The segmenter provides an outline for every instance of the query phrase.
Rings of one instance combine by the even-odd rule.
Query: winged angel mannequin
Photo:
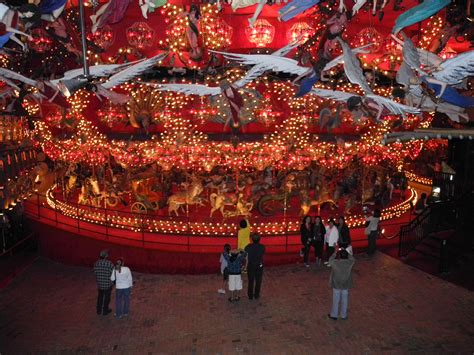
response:
[[[99,98],[105,97],[115,103],[123,103],[128,100],[128,96],[116,93],[110,90],[114,87],[124,83],[141,74],[155,65],[166,57],[168,53],[163,53],[151,58],[131,63],[123,64],[102,65],[90,66],[90,72],[91,80],[89,85]],[[21,85],[26,85],[37,88],[38,92],[34,97],[43,102],[54,104],[66,108],[70,107],[62,93],[65,93],[65,83],[69,80],[79,79],[83,73],[83,68],[76,69],[66,72],[62,78],[49,81],[38,81],[31,79],[12,71],[6,69],[0,68],[0,79],[13,89],[18,90],[22,89],[14,82],[21,82]],[[109,77],[105,82],[100,82],[99,79]]]
[[[402,33],[404,41],[399,40],[396,36],[392,36],[402,47],[402,52],[404,61],[396,75],[397,83],[404,85],[404,89],[394,89],[394,95],[405,100],[407,104],[418,107],[423,111],[437,111],[445,114],[452,120],[456,122],[469,119],[464,109],[474,107],[474,98],[462,95],[454,88],[463,85],[464,78],[474,75],[474,51],[465,52],[453,58],[445,60],[430,52],[415,47],[412,41]]]
[[[240,113],[244,106],[244,101],[242,96],[239,92],[239,90],[248,90],[243,88],[249,83],[257,78],[264,73],[268,69],[266,65],[262,64],[258,64],[253,66],[242,79],[236,81],[231,83],[225,79],[220,82],[219,86],[215,87],[211,87],[197,84],[167,84],[147,83],[148,85],[157,86],[159,91],[170,91],[179,92],[188,95],[211,96],[223,95],[223,96],[229,103],[231,114],[227,119],[225,126],[230,125],[233,131],[241,127],[242,123],[240,119]],[[272,54],[276,56],[281,56],[285,55],[298,45],[297,43],[291,43]]]
[[[298,76],[293,82],[293,83],[304,77],[296,94],[296,97],[302,97],[311,90],[312,86],[320,80],[326,80],[323,74],[343,61],[343,56],[341,55],[328,62],[323,56],[311,67],[306,67],[300,66],[296,60],[284,57],[284,54],[278,53],[276,52],[268,55],[264,54],[245,54],[218,52],[214,52],[217,53],[223,54],[227,59],[234,60],[242,64],[257,66],[265,71],[272,71],[296,75]],[[354,48],[354,53],[366,53],[366,49],[372,45],[366,45],[355,49]]]
[[[346,92],[321,89],[314,89],[310,92],[318,96],[339,101],[346,101],[348,109],[352,114],[355,121],[357,122],[363,119],[371,119],[378,123],[383,116],[390,115],[399,115],[405,118],[407,113],[416,114],[420,113],[419,109],[398,103],[386,98],[373,93],[365,78],[359,61],[347,43],[338,37],[338,40],[343,50],[344,71],[347,78],[351,83],[359,85],[366,95],[361,96]]]

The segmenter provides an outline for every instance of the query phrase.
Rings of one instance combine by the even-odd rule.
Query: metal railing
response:
[[[195,233],[191,233],[188,227],[189,223],[204,222],[224,223],[221,217],[193,217],[193,222],[190,217],[178,217],[162,216],[155,214],[142,214],[138,216],[130,212],[121,210],[101,207],[94,207],[68,202],[68,205],[75,209],[78,216],[80,209],[87,208],[91,214],[103,214],[106,218],[100,221],[87,221],[63,214],[56,204],[50,206],[46,201],[46,196],[36,193],[29,199],[24,201],[25,213],[29,219],[52,225],[68,232],[83,234],[97,239],[120,243],[125,243],[132,246],[149,247],[158,249],[201,252],[213,250],[220,251],[223,244],[235,241],[238,222],[241,218],[228,219],[225,223],[232,225],[235,230],[235,235],[224,235],[217,232],[210,234],[202,235]],[[270,252],[282,252],[297,251],[301,246],[299,230],[291,231],[286,228],[280,232],[262,234],[266,246]],[[178,233],[171,230],[167,233],[150,231],[149,225],[145,225],[144,220],[161,222],[166,221],[172,221],[182,226]],[[272,217],[272,222],[288,226],[289,223],[300,223],[300,217]],[[113,222],[112,216],[125,216],[133,223],[129,225],[119,224]],[[366,237],[352,239],[353,244],[365,245],[367,238]],[[255,217],[253,221],[253,226],[260,222],[265,223],[268,219]],[[400,222],[384,222],[384,228],[399,225]],[[216,243],[217,238],[220,243]]]
[[[447,201],[430,204],[426,209],[407,225],[401,227],[399,234],[399,257],[403,257],[408,255],[412,251],[431,233],[454,229],[455,229],[458,216],[457,205],[454,201]]]

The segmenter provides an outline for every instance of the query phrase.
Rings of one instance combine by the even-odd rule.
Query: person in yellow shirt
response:
[[[246,218],[245,220],[241,220],[239,224],[238,237],[238,242],[237,249],[244,250],[245,248],[250,242],[251,227],[249,222]]]

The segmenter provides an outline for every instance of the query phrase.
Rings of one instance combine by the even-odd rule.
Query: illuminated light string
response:
[[[162,219],[158,216],[155,220],[139,216],[127,217],[109,213],[107,215],[99,210],[94,210],[83,206],[71,205],[54,197],[54,192],[58,185],[54,185],[46,192],[46,200],[48,205],[67,217],[80,220],[86,222],[101,225],[106,225],[109,227],[130,230],[134,232],[145,232],[176,235],[183,234],[189,234],[199,236],[235,236],[235,223],[227,222],[209,222],[173,220],[168,218]],[[284,222],[260,222],[256,221],[252,223],[252,227],[256,232],[264,235],[287,234],[294,234],[299,232],[300,226],[300,221],[288,220]],[[409,187],[409,197],[400,203],[382,210],[381,219],[383,221],[399,217],[411,209],[412,204],[416,202],[418,194],[415,190]],[[365,216],[360,214],[346,216],[346,222],[350,228],[355,228],[365,226]]]
[[[424,177],[417,174],[413,172],[409,171],[405,171],[405,176],[411,181],[419,183],[423,185],[431,186],[433,184],[433,180],[430,178]]]
[[[182,168],[209,171],[216,165],[248,171],[256,168],[261,170],[267,166],[274,166],[280,169],[301,169],[315,161],[326,167],[343,168],[357,155],[368,165],[375,165],[383,161],[396,163],[407,157],[415,158],[422,146],[421,140],[382,146],[379,142],[389,130],[396,117],[388,117],[378,126],[368,121],[355,127],[355,132],[362,132],[359,141],[343,143],[322,142],[308,132],[310,126],[318,122],[321,109],[325,107],[334,108],[335,102],[307,94],[304,98],[293,99],[294,88],[289,82],[271,82],[266,76],[246,87],[253,89],[260,85],[265,86],[263,104],[290,111],[288,117],[280,124],[275,124],[273,133],[267,134],[261,142],[242,142],[236,148],[229,142],[210,142],[194,120],[203,121],[202,112],[193,111],[194,102],[201,106],[207,99],[166,92],[161,92],[139,84],[124,84],[117,89],[128,94],[133,98],[125,107],[129,119],[134,109],[145,107],[154,114],[153,119],[165,128],[161,139],[156,138],[145,142],[134,142],[108,141],[91,122],[85,119],[82,114],[87,106],[92,94],[82,89],[68,99],[72,106],[71,117],[76,120],[76,133],[69,139],[56,139],[50,130],[56,127],[50,123],[38,125],[36,130],[42,147],[52,159],[99,164],[112,156],[131,167],[156,162],[166,171],[174,166]],[[422,117],[410,116],[403,122],[403,128],[408,130],[429,125],[434,115],[429,114]],[[109,105],[98,114],[100,119],[110,120],[113,125],[115,121],[125,120],[123,110],[117,112]],[[245,73],[239,68],[235,68],[225,73],[235,81]],[[349,84],[336,87],[350,92],[361,93],[358,88]],[[390,89],[375,87],[373,91],[382,96],[390,96]],[[206,103],[205,107],[209,109],[205,114],[222,110],[219,104],[215,106]],[[216,78],[207,77],[206,81],[215,86],[221,78],[219,74]],[[342,121],[347,124],[353,124],[351,116],[343,114]],[[252,110],[255,118],[261,108],[257,106]],[[266,119],[271,119],[272,115],[267,115]],[[329,86],[317,85],[324,88]]]

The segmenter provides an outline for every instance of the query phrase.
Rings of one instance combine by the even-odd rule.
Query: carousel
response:
[[[473,119],[471,78],[474,73],[474,53],[469,50],[472,37],[469,2],[395,0],[390,2],[356,0],[279,2],[267,1],[198,2],[180,1],[52,1],[38,0],[34,4],[0,3],[3,29],[0,77],[2,119],[16,122],[15,134],[28,158],[28,169],[13,173],[2,191],[5,210],[20,200],[31,197],[30,215],[40,217],[42,209],[54,212],[56,218],[77,221],[78,230],[88,224],[121,231],[122,238],[134,238],[134,234],[210,237],[234,237],[239,220],[249,219],[253,231],[265,236],[297,235],[304,215],[320,215],[325,219],[343,215],[351,229],[364,226],[364,208],[381,209],[383,221],[399,218],[411,210],[420,193],[409,182],[413,180],[429,186],[430,167],[442,162],[447,139],[421,135],[409,140],[387,140],[387,135],[428,129],[438,122],[459,129]],[[14,134],[1,126],[0,139],[6,141]]]

